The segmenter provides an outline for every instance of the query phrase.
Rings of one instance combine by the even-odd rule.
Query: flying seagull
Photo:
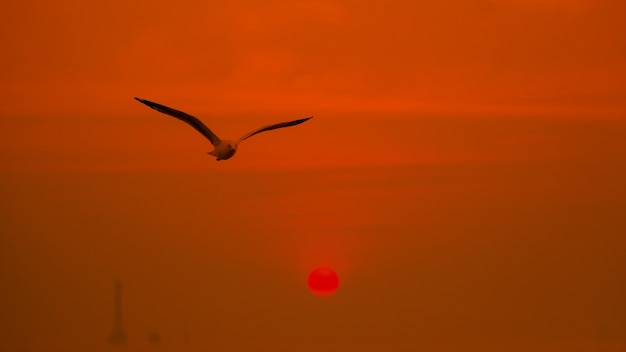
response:
[[[242,141],[259,133],[280,128],[288,127],[300,124],[312,118],[313,116],[292,121],[273,124],[259,128],[245,135],[236,141],[228,140],[222,140],[213,133],[205,124],[195,117],[181,111],[153,102],[135,97],[136,100],[159,112],[169,115],[183,121],[191,126],[208,139],[214,147],[214,150],[207,153],[216,157],[217,161],[229,159],[236,153],[238,145]]]

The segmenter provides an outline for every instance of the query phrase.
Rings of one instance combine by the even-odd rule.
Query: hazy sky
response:
[[[205,113],[258,110],[299,111],[305,109],[340,111],[447,111],[572,113],[624,115],[625,45],[621,35],[626,29],[622,19],[626,4],[617,0],[556,0],[532,1],[502,0],[392,1],[318,1],[187,1],[177,2],[161,1],[141,2],[115,1],[94,5],[80,1],[3,2],[1,77],[2,112],[23,114],[32,111],[56,111],[71,114],[85,112],[96,113],[130,111],[132,102],[117,97],[139,95],[184,106]]]
[[[618,351],[626,349],[626,216],[626,45],[625,2],[604,0],[290,1],[109,1],[40,1],[0,3],[2,52],[0,68],[0,351],[104,351],[113,325],[114,281],[122,281],[127,351],[319,351],[556,351]],[[236,138],[265,124],[315,115],[306,124],[258,135],[244,142],[232,160],[218,162],[206,154],[212,146],[189,126],[135,102],[135,95],[197,115],[221,138]],[[315,297],[306,288],[307,274],[317,266],[332,266],[340,276],[340,289],[330,298]],[[147,336],[159,332],[163,342],[151,347]]]

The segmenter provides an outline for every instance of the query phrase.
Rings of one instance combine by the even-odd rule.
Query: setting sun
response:
[[[337,290],[339,282],[338,276],[332,269],[323,267],[313,270],[310,274],[308,280],[308,286],[311,291],[315,294],[319,296],[328,296],[333,294]]]

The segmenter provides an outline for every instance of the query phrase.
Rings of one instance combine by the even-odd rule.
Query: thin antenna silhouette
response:
[[[109,342],[113,345],[122,345],[126,343],[127,339],[126,335],[122,327],[122,306],[121,285],[120,281],[115,281],[115,300],[114,323],[114,328],[112,333],[109,338]]]

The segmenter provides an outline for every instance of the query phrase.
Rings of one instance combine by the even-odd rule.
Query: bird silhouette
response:
[[[209,140],[214,147],[214,150],[207,153],[217,158],[217,161],[229,159],[237,152],[238,144],[247,139],[259,133],[276,129],[298,125],[312,118],[313,116],[287,122],[283,122],[270,125],[259,128],[246,134],[237,140],[222,140],[216,135],[201,121],[195,117],[181,111],[153,102],[135,97],[136,100],[159,112],[176,118],[190,125]]]

